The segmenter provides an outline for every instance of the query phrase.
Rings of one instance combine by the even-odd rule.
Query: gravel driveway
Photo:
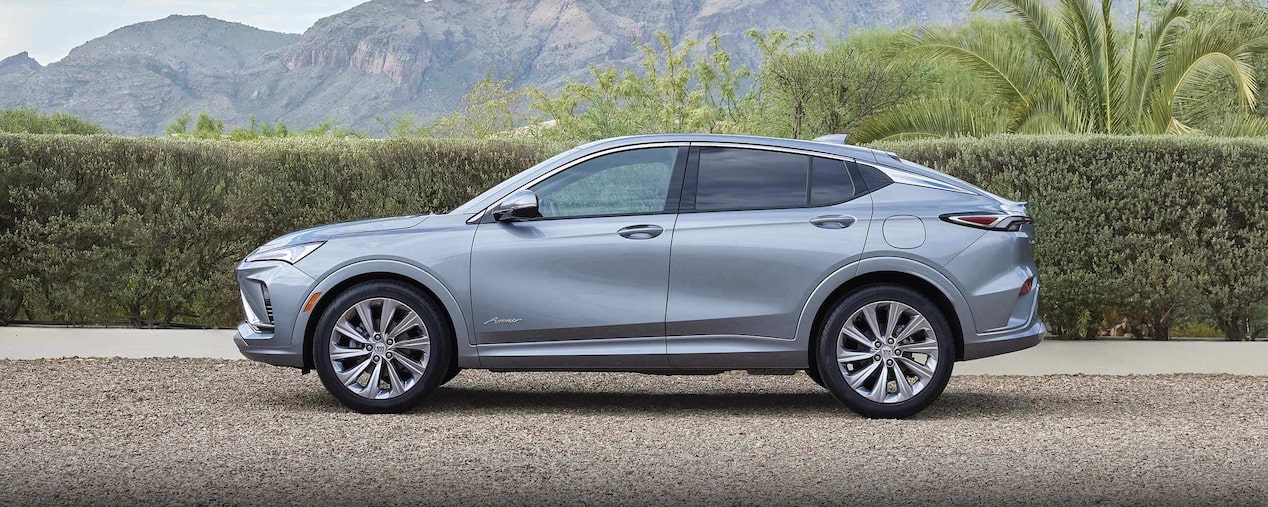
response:
[[[342,410],[322,389],[316,377],[247,362],[188,359],[0,360],[0,505],[63,503],[133,503],[266,504],[329,501],[399,504],[506,503],[531,504],[709,504],[950,503],[1268,504],[1268,377],[1168,375],[1142,376],[956,377],[940,401],[918,417],[904,421],[866,421],[845,410],[804,376],[758,377],[736,374],[708,377],[660,377],[631,374],[549,374],[465,372],[415,413],[392,416],[363,416]]]

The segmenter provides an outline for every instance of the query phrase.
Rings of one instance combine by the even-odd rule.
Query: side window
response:
[[[812,157],[811,162],[811,185],[810,206],[814,207],[835,205],[852,199],[856,194],[854,184],[845,163],[840,160]]]
[[[578,164],[550,177],[531,188],[539,197],[539,210],[543,217],[574,217],[665,212],[679,147],[658,147],[623,151],[601,156]]]
[[[695,206],[697,210],[706,211],[806,207],[807,203],[809,157],[790,153],[736,148],[701,147],[699,151],[698,172]]]

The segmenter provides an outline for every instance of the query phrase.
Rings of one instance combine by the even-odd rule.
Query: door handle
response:
[[[824,215],[810,219],[810,223],[817,227],[828,229],[841,229],[846,228],[852,225],[856,222],[856,217],[845,215]]]
[[[643,225],[636,225],[623,228],[617,231],[618,234],[626,238],[633,239],[651,239],[660,235],[664,230],[661,226],[645,224]]]

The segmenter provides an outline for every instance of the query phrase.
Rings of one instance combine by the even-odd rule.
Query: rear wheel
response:
[[[318,374],[327,390],[345,406],[362,413],[394,413],[406,411],[414,407],[446,380],[454,353],[452,336],[438,307],[427,297],[408,285],[397,282],[369,282],[355,286],[339,295],[322,314],[313,343],[313,358]]]
[[[826,387],[838,400],[857,413],[871,418],[903,418],[918,413],[932,403],[943,391],[949,380],[954,359],[954,343],[948,322],[936,305],[923,295],[905,287],[889,285],[874,285],[862,288],[839,302],[820,331],[816,357],[819,373]]]

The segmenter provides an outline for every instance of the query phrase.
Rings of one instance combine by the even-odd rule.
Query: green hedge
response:
[[[876,145],[979,185],[998,194],[1029,202],[1037,224],[1036,255],[1042,278],[1041,310],[1054,332],[1073,337],[1094,333],[1106,309],[1152,324],[1162,334],[1184,318],[1211,319],[1233,340],[1262,333],[1265,301],[1268,296],[1268,204],[1268,140],[1146,136],[1126,137],[1000,137],[882,143]]]
[[[240,318],[232,266],[252,248],[281,233],[319,224],[363,218],[447,210],[555,150],[511,143],[302,139],[247,143],[85,136],[0,135],[0,319],[165,325],[175,323],[228,325]],[[1166,329],[1183,319],[1210,320],[1235,339],[1261,329],[1268,288],[1268,192],[1268,140],[1189,137],[1002,137],[979,139],[912,141],[877,145],[1016,199],[1028,200],[1038,223],[1037,255],[1043,281],[1042,312],[1057,333],[1081,337],[1101,324],[1107,309]]]
[[[445,211],[542,159],[542,149],[517,144],[443,141],[382,141],[306,139],[247,143],[92,136],[0,135],[0,319],[165,325],[177,323],[229,325],[240,318],[232,267],[251,249],[282,233],[320,224],[372,217]]]

